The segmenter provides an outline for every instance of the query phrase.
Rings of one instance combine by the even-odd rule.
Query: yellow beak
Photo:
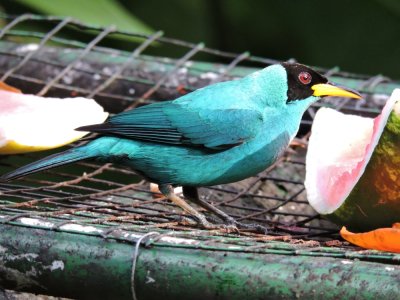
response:
[[[353,90],[335,85],[331,83],[326,83],[328,84],[315,84],[310,88],[314,91],[313,96],[320,97],[327,96],[348,97],[348,98],[361,99],[362,97],[359,93]]]

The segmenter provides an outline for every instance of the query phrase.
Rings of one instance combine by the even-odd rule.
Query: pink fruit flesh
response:
[[[365,153],[362,159],[350,171],[342,172],[342,167],[338,167],[334,165],[320,170],[320,175],[317,179],[318,188],[321,192],[324,199],[327,199],[328,206],[337,207],[348,195],[361,175],[360,173],[364,170],[367,163],[376,145],[375,141],[378,139],[382,130],[382,126],[380,126],[381,115],[380,115],[374,119],[374,123],[372,137],[368,144],[359,144],[356,146],[366,148]]]

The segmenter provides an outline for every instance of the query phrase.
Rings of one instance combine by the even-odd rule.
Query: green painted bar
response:
[[[129,278],[131,267],[132,245],[113,242],[104,239],[75,234],[8,225],[0,225],[0,287],[16,290],[67,297],[88,299],[101,298],[127,299],[131,298]]]
[[[139,299],[175,299],[325,299],[398,299],[400,288],[400,266],[354,260],[304,256],[244,253],[222,250],[207,251],[207,250],[170,247],[154,245],[148,248],[141,247],[136,270],[136,293]],[[0,287],[5,288],[82,299],[132,299],[130,278],[134,244],[92,236],[11,225],[1,225],[0,230]]]

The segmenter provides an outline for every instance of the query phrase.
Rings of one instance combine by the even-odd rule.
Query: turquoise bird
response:
[[[197,187],[231,183],[253,176],[271,166],[285,150],[298,131],[302,116],[309,106],[324,96],[337,96],[355,98],[361,97],[357,92],[333,85],[322,75],[303,65],[295,63],[283,63],[270,66],[237,80],[218,83],[199,89],[172,101],[161,102],[144,106],[115,115],[104,123],[81,127],[76,130],[99,133],[101,136],[84,145],[41,159],[2,176],[2,180],[9,180],[47,169],[86,159],[94,159],[101,162],[111,162],[128,166],[150,181],[157,183],[162,194],[194,217],[204,228],[216,228],[202,214],[173,192],[173,186],[183,186],[183,194],[186,199],[193,201],[214,212],[231,225],[239,225],[235,220],[220,210],[198,197]]]

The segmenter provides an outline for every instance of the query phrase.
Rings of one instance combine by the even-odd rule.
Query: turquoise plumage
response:
[[[330,84],[325,77],[300,64],[280,64],[270,66],[241,79],[219,83],[197,90],[172,101],[161,102],[145,106],[113,116],[106,123],[81,127],[79,130],[101,133],[100,137],[84,145],[40,160],[3,176],[2,179],[8,180],[67,163],[90,158],[127,165],[151,181],[159,184],[161,192],[194,216],[206,227],[211,227],[205,218],[177,196],[173,195],[171,186],[184,186],[184,194],[217,213],[230,222],[235,223],[232,219],[203,201],[199,200],[192,188],[238,181],[261,172],[276,161],[297,133],[303,113],[314,102],[324,95],[338,96],[359,97],[357,93]]]

